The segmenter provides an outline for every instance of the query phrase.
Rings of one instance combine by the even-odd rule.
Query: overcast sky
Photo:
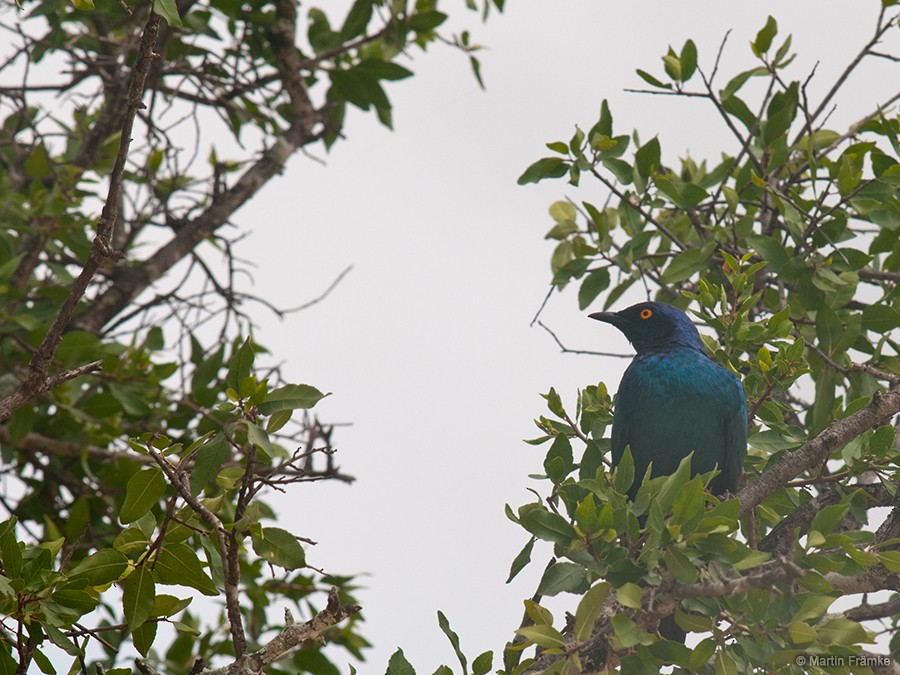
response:
[[[820,63],[810,91],[819,96],[872,33],[878,0],[765,2],[629,2],[509,0],[506,12],[481,26],[460,0],[441,6],[488,48],[480,54],[487,92],[479,90],[461,53],[435,45],[414,60],[415,78],[389,86],[396,131],[384,130],[371,115],[350,114],[345,141],[336,145],[323,166],[301,156],[235,219],[253,234],[239,248],[240,256],[258,262],[254,290],[276,305],[295,306],[321,293],[348,264],[354,269],[325,301],[282,322],[261,311],[259,340],[284,362],[286,377],[333,393],[315,409],[326,420],[353,424],[336,432],[337,462],[359,480],[353,485],[314,483],[275,500],[286,528],[320,543],[308,552],[309,563],[335,573],[362,573],[363,633],[374,645],[360,673],[383,673],[391,653],[400,646],[422,675],[455,658],[436,622],[438,608],[446,613],[470,656],[503,646],[520,622],[523,599],[532,595],[551,548],[536,546],[533,566],[505,586],[510,562],[527,540],[526,532],[504,518],[503,507],[533,500],[526,487],[545,488],[526,476],[540,472],[545,449],[521,441],[537,434],[531,419],[544,412],[540,393],[554,386],[573,408],[577,388],[604,379],[614,391],[627,360],[561,354],[546,333],[528,325],[548,289],[551,243],[542,239],[551,224],[546,208],[564,196],[603,203],[605,191],[586,182],[578,191],[561,181],[519,188],[515,181],[525,167],[546,152],[544,142],[569,139],[576,123],[587,129],[595,122],[602,98],[609,99],[617,134],[639,128],[644,139],[659,135],[667,165],[687,154],[699,159],[737,152],[727,131],[706,102],[629,94],[622,89],[642,85],[633,70],[663,71],[660,57],[671,43],[678,51],[689,36],[696,41],[701,67],[709,71],[725,31],[733,30],[723,58],[719,82],[752,65],[748,44],[772,13],[780,24],[778,43],[790,31],[799,55],[791,77],[803,80],[816,60]],[[544,317],[570,347],[630,353],[623,338],[580,313],[573,293],[551,301]],[[855,120],[895,89],[884,63],[875,63],[851,80],[832,118],[834,126]],[[319,4],[336,21],[351,1],[323,0]],[[559,616],[578,601],[571,596],[551,603]]]

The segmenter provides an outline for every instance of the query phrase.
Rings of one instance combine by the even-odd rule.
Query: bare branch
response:
[[[315,615],[311,620],[304,623],[293,623],[288,625],[261,649],[251,654],[247,654],[225,667],[203,670],[200,675],[254,675],[262,672],[265,667],[283,657],[307,640],[322,640],[325,632],[330,628],[356,614],[363,609],[357,604],[341,604],[338,589],[333,586],[329,593],[326,607]]]

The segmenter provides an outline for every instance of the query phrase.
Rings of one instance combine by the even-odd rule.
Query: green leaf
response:
[[[442,631],[448,638],[460,663],[464,674],[467,670],[467,660],[460,648],[460,644],[458,636],[452,629],[446,616],[440,611],[437,612],[439,626]]]
[[[616,638],[620,641],[623,647],[628,648],[632,647],[639,643],[641,639],[640,632],[632,619],[625,614],[616,614],[612,619],[612,623]]]
[[[299,569],[305,567],[305,553],[296,536],[283,529],[274,527],[262,528],[261,536],[253,534],[253,549],[259,556],[273,564],[289,570]]]
[[[570,202],[559,200],[550,205],[549,212],[552,218],[558,223],[574,221],[577,214],[575,207]]]
[[[3,572],[6,577],[10,579],[16,579],[21,577],[23,568],[23,559],[21,547],[15,536],[14,526],[17,519],[14,517],[3,523],[0,527],[2,531],[2,535],[0,535],[0,558],[3,564]]]
[[[714,669],[715,675],[739,675],[736,664],[732,658],[724,649],[720,649],[715,653]]]
[[[543,397],[546,399],[548,408],[553,414],[560,418],[565,418],[566,414],[560,397],[555,388],[551,387],[548,393]]]
[[[604,158],[602,161],[603,166],[610,170],[613,174],[618,182],[624,185],[632,184],[633,180],[633,167],[625,161],[614,158]]]
[[[565,547],[569,545],[576,536],[575,530],[566,520],[559,515],[541,508],[537,508],[527,512],[522,519],[522,525],[532,534],[540,539],[550,541]]]
[[[110,392],[126,413],[133,416],[141,417],[145,417],[149,414],[151,409],[147,403],[141,390],[132,383],[121,383],[110,381],[108,385]]]
[[[52,663],[40,649],[35,649],[32,654],[33,661],[37,664],[42,673],[49,675],[56,675],[57,672]],[[1,664],[0,668],[2,668]]]
[[[385,675],[416,675],[415,669],[413,667],[405,657],[402,649],[398,648],[392,655],[389,660],[388,666]]]
[[[240,387],[240,385],[250,374],[255,358],[255,350],[251,339],[247,338],[232,356],[229,362],[229,367],[226,382],[227,386],[237,391]]]
[[[135,647],[142,656],[146,657],[155,639],[158,625],[158,621],[147,621],[132,631],[133,643]]]
[[[554,596],[562,592],[579,593],[584,593],[590,585],[585,568],[581,565],[568,562],[556,562],[545,571],[539,583],[537,591],[539,595]]]
[[[604,603],[610,592],[612,586],[607,582],[596,583],[583,597],[576,608],[574,627],[574,635],[577,640],[584,641],[588,639],[592,633],[593,629]]]
[[[885,551],[878,554],[879,562],[892,573],[900,572],[900,551]]]
[[[563,434],[558,434],[554,440],[544,460],[544,467],[547,474],[554,483],[561,483],[572,469],[574,464],[571,444],[567,436]]]
[[[559,153],[568,157],[569,149],[567,144],[563,142],[552,142],[546,144],[546,147],[551,150]]]
[[[863,173],[862,161],[854,161],[854,159],[845,155],[841,159],[838,170],[837,181],[838,190],[841,196],[845,197],[851,194],[859,185],[862,179]]]
[[[835,598],[827,595],[823,595],[808,593],[803,596],[800,608],[793,616],[793,621],[805,621],[811,619],[818,619],[824,614],[835,600]]]
[[[288,384],[269,393],[266,398],[258,407],[259,412],[264,415],[269,415],[279,410],[311,409],[323,398],[330,394],[324,394],[314,387],[306,384]]]
[[[735,93],[740,90],[747,81],[752,77],[762,76],[768,74],[768,69],[763,66],[758,66],[749,70],[743,72],[732,78],[720,93],[721,99],[724,101],[732,98]]]
[[[208,485],[213,481],[227,460],[229,453],[229,444],[223,433],[219,433],[210,439],[197,451],[190,477],[191,494],[197,495]]]
[[[818,311],[816,317],[816,336],[818,340],[820,348],[828,354],[832,354],[833,345],[839,340],[844,330],[843,324],[835,312],[828,305],[823,305]]]
[[[748,551],[740,559],[733,564],[733,568],[738,571],[750,569],[765,562],[771,558],[771,554],[763,551]]]
[[[372,0],[356,0],[352,6],[348,14],[340,31],[342,41],[348,41],[364,33],[371,18],[373,8],[373,4]]]
[[[683,47],[679,57],[681,68],[681,81],[686,82],[690,79],[696,70],[697,62],[697,49],[693,40],[688,39]]]
[[[266,424],[265,429],[266,433],[275,433],[284,427],[291,419],[293,415],[293,411],[289,409],[277,411],[271,415]]]
[[[614,486],[617,491],[621,493],[627,493],[631,488],[634,483],[635,477],[635,472],[633,458],[630,446],[626,446],[622,457],[616,467],[614,473]]]
[[[900,312],[888,305],[882,304],[871,304],[862,311],[862,325],[866,330],[881,334],[887,334],[900,326]]]
[[[700,476],[695,476],[687,482],[675,496],[672,509],[675,521],[682,525],[682,533],[686,534],[694,530],[703,516],[705,502],[703,484]]]
[[[701,248],[689,248],[676,255],[665,268],[661,276],[661,282],[669,284],[678,282],[689,278],[707,267],[707,264],[715,249],[717,243],[711,242]]]
[[[134,630],[151,617],[155,594],[155,586],[152,573],[144,564],[134,570],[121,584],[122,589],[123,607],[126,620],[130,628]]]
[[[682,81],[682,72],[680,60],[673,53],[669,53],[661,57],[664,63],[664,69],[671,79],[678,81]]]
[[[834,531],[843,519],[849,508],[850,504],[844,503],[825,507],[818,512],[813,519],[810,528],[824,534],[828,534]]]
[[[506,581],[507,584],[512,581],[518,574],[531,560],[531,555],[536,538],[532,536],[528,542],[519,553],[512,562],[509,575]]]
[[[128,558],[117,550],[107,548],[96,551],[85,558],[67,575],[72,580],[83,578],[87,579],[88,583],[93,586],[98,586],[118,580],[125,571],[128,565]]]
[[[536,183],[546,178],[558,178],[567,175],[569,169],[568,165],[563,159],[554,157],[540,159],[529,166],[517,180],[518,185],[524,185],[530,183]]]
[[[777,32],[777,22],[770,14],[765,25],[758,33],[755,40],[751,45],[753,52],[758,56],[767,52],[771,45],[773,39]]]
[[[597,123],[591,130],[590,135],[592,136],[596,133],[604,135],[608,137],[612,137],[613,131],[613,120],[607,100],[603,99],[599,118]]]
[[[616,598],[621,605],[634,609],[641,609],[643,596],[643,590],[637,585],[631,582],[627,582],[617,589],[616,594]]]
[[[0,675],[15,675],[19,672],[18,670],[19,664],[10,654],[5,648],[0,648]]]
[[[167,584],[188,586],[196,589],[205,595],[212,596],[218,595],[219,591],[205,570],[203,565],[193,548],[183,543],[169,543],[164,545],[157,555],[156,563],[154,568],[161,583]]]
[[[691,657],[690,664],[691,669],[698,672],[704,667],[715,652],[716,648],[716,641],[712,638],[706,638],[699,643],[693,650]]]
[[[796,115],[799,102],[799,86],[797,82],[792,82],[785,91],[778,92],[774,94],[767,109],[767,118],[763,130],[763,140],[770,144],[777,139],[786,134]]]
[[[667,568],[679,582],[686,584],[694,583],[697,579],[699,573],[697,569],[691,562],[682,552],[675,548],[669,547],[664,553],[664,557]]]
[[[170,617],[180,612],[191,604],[193,598],[179,598],[165,594],[156,595],[152,616],[155,617]]]
[[[667,89],[671,89],[673,85],[669,84],[665,84],[647,72],[638,68],[636,71],[637,75],[650,85],[658,88]]]
[[[521,628],[516,631],[516,633],[536,644],[545,648],[561,648],[565,646],[565,640],[562,634],[551,626],[543,625],[536,625]]]
[[[271,458],[278,454],[277,448],[270,440],[267,433],[257,425],[252,423],[246,423],[247,435],[248,441],[267,457]]]
[[[411,30],[421,33],[432,31],[446,21],[447,15],[441,12],[434,10],[426,10],[424,11],[418,11],[409,18],[408,25]]]
[[[126,489],[125,500],[119,514],[119,519],[122,523],[127,524],[135,521],[149,512],[158,502],[166,490],[166,482],[161,470],[157,468],[148,468],[138,472],[129,479]]]
[[[472,671],[473,675],[487,675],[491,670],[493,662],[493,653],[490,651],[485,651],[473,660]]]
[[[377,58],[365,60],[356,66],[355,71],[369,78],[380,80],[398,81],[412,76],[414,72],[392,61],[387,61]],[[387,103],[386,99],[383,103]]]
[[[184,26],[179,15],[176,0],[153,0],[153,11],[163,17],[170,27],[176,28]]]
[[[858,623],[842,617],[835,617],[816,626],[816,631],[819,639],[823,644],[842,645],[850,645],[862,643],[870,643],[875,642],[864,628]]]
[[[533,624],[538,625],[552,625],[553,621],[553,616],[551,612],[533,600],[527,599],[524,602],[526,614]]]
[[[692,453],[680,461],[679,465],[674,473],[664,478],[662,484],[657,493],[656,499],[663,512],[671,510],[675,499],[685,484],[690,480],[691,474],[691,465]]]
[[[804,644],[816,641],[818,638],[816,631],[808,624],[802,621],[795,621],[790,624],[789,630],[791,641],[798,644]]]
[[[639,148],[635,154],[635,166],[640,176],[645,179],[649,178],[652,172],[660,167],[661,155],[661,149],[658,137],[655,137]]]
[[[578,298],[579,309],[584,311],[597,297],[597,296],[608,288],[610,283],[610,273],[607,267],[591,270],[583,280],[579,289]]]
[[[26,176],[33,179],[50,178],[53,174],[53,168],[47,151],[43,143],[38,143],[29,155],[25,160],[23,167]],[[81,9],[93,9],[93,4],[91,7]]]

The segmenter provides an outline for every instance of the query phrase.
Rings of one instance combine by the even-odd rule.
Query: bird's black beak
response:
[[[616,312],[596,312],[588,315],[590,318],[611,324],[617,327],[621,326],[623,322],[621,317]]]

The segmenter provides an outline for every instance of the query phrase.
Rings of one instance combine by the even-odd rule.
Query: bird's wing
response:
[[[747,448],[747,420],[746,399],[743,387],[739,380],[729,372],[731,376],[731,385],[734,389],[734,396],[725,396],[728,401],[735,401],[724,420],[723,449],[723,463],[721,469],[721,477],[724,488],[733,494],[737,492]]]

